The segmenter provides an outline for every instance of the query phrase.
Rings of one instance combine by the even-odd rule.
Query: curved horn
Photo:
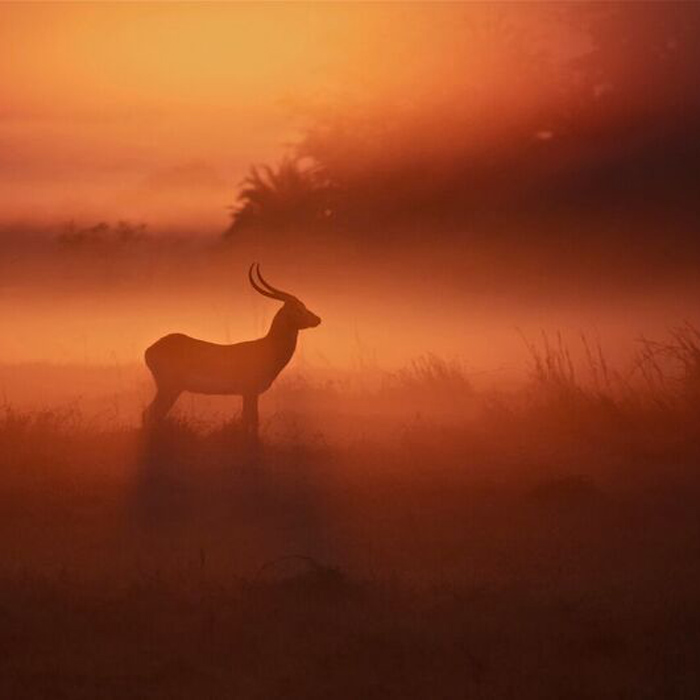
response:
[[[253,288],[259,293],[267,297],[279,300],[279,297],[271,292],[261,287],[255,280],[252,273],[254,268],[256,267],[257,263],[254,263],[250,266],[248,274],[249,280]]]
[[[280,290],[274,287],[268,282],[265,280],[260,271],[260,267],[259,263],[255,263],[255,269],[260,282],[274,295],[273,299],[274,298],[285,301],[297,298],[286,292]]]

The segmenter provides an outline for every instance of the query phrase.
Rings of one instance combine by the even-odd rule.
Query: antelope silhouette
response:
[[[319,326],[321,319],[309,310],[297,297],[273,287],[261,276],[259,264],[253,262],[248,272],[249,281],[256,291],[266,297],[283,302],[283,306],[277,312],[266,335],[256,340],[224,345],[199,340],[180,333],[166,335],[145,350],[145,362],[152,374],[156,385],[156,395],[144,412],[144,425],[158,424],[165,417],[183,391],[205,394],[240,395],[243,399],[242,424],[246,434],[258,437],[258,396],[268,389],[293,356],[297,343],[298,332],[303,329]]]

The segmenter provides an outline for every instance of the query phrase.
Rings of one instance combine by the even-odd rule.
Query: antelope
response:
[[[245,433],[254,437],[258,435],[258,396],[267,390],[291,359],[296,348],[298,332],[303,329],[317,327],[322,321],[296,297],[274,287],[263,278],[259,264],[253,262],[248,272],[249,283],[261,295],[284,303],[278,310],[266,335],[254,340],[232,344],[218,344],[197,339],[178,333],[166,335],[147,348],[144,355],[146,364],[153,376],[156,386],[155,397],[144,412],[144,426],[161,423],[183,391],[203,394],[240,395],[243,401],[242,424]]]

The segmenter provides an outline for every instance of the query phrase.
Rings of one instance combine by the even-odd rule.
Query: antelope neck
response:
[[[282,308],[274,318],[266,338],[273,348],[274,354],[282,366],[286,365],[291,358],[295,350],[298,336],[298,328],[289,324],[282,313]]]

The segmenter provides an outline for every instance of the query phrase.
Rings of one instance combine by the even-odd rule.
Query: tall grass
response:
[[[690,322],[670,330],[667,339],[659,341],[641,337],[631,367],[621,370],[612,367],[599,341],[592,343],[585,334],[581,334],[577,363],[574,359],[574,353],[559,331],[553,338],[543,331],[539,342],[532,341],[521,334],[529,357],[529,383],[531,396],[540,403],[560,408],[577,409],[596,407],[614,407],[619,410],[631,410],[658,409],[696,411],[700,406],[700,332]]]
[[[302,432],[292,442],[266,431],[260,451],[248,461],[235,421],[216,426],[177,415],[148,439],[138,428],[92,423],[78,412],[23,413],[6,406],[0,413],[0,662],[0,697],[402,698],[697,697],[700,683],[697,671],[700,569],[697,560],[700,443],[679,417],[696,415],[697,333],[686,327],[662,343],[640,342],[644,365],[623,375],[609,364],[601,347],[585,340],[577,356],[560,335],[528,344],[531,370],[526,391],[501,395],[497,408],[489,391],[475,391],[463,366],[428,356],[350,399],[339,387],[299,381],[277,391],[282,416],[295,405],[315,431],[369,412],[379,438],[331,445]],[[420,405],[447,408],[433,420],[397,421],[389,408]],[[482,409],[465,413],[455,402],[466,397]]]
[[[683,325],[670,329],[669,338],[663,341],[656,341],[643,337],[639,340],[640,346],[636,366],[644,380],[649,394],[657,404],[665,406],[679,406],[697,412],[700,408],[700,330],[687,321]]]
[[[382,389],[389,394],[406,396],[423,401],[429,400],[433,402],[453,402],[473,396],[474,390],[463,363],[455,359],[447,360],[431,353],[413,359],[406,367],[385,376]]]

